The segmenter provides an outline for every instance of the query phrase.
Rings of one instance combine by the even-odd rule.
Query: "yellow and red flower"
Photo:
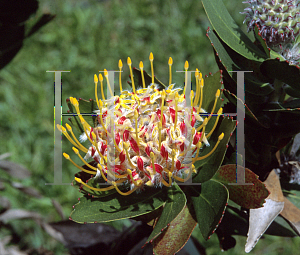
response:
[[[196,69],[196,93],[190,92],[191,107],[186,105],[185,93],[180,94],[181,88],[173,88],[171,70],[172,58],[169,59],[170,72],[169,85],[165,90],[158,90],[154,82],[153,57],[152,52],[149,57],[151,65],[152,80],[151,84],[145,84],[142,61],[140,65],[143,88],[139,89],[135,88],[131,65],[131,59],[126,60],[131,74],[132,92],[122,90],[121,73],[119,80],[121,96],[113,96],[112,91],[110,99],[105,99],[103,91],[103,75],[94,75],[95,89],[95,95],[98,108],[97,113],[97,125],[93,127],[89,125],[81,115],[78,100],[70,96],[70,102],[75,108],[85,132],[81,136],[81,141],[88,140],[92,144],[88,149],[80,143],[75,136],[70,125],[66,124],[66,128],[62,126],[57,126],[74,146],[73,150],[89,169],[89,170],[79,166],[72,160],[68,154],[64,153],[64,157],[69,160],[79,169],[93,175],[97,178],[102,177],[110,186],[103,188],[97,188],[89,186],[76,176],[75,180],[91,189],[99,191],[106,191],[115,188],[121,195],[128,195],[137,190],[141,189],[145,186],[171,186],[174,180],[184,182],[190,178],[195,170],[194,163],[207,157],[213,153],[224,136],[223,132],[219,137],[218,141],[212,150],[207,155],[198,155],[203,144],[209,146],[208,140],[217,125],[218,119],[222,112],[222,107],[218,111],[218,116],[212,129],[209,133],[205,132],[205,128],[215,110],[217,101],[220,96],[220,89],[216,92],[214,105],[210,115],[204,119],[199,115],[206,112],[202,107],[204,81],[200,72]],[[102,99],[98,99],[97,87],[100,79]],[[124,184],[130,186],[127,192],[120,191],[119,186]],[[111,92],[108,76],[108,72],[104,69],[104,74],[108,87]],[[90,165],[87,161],[90,157],[97,162],[96,166]],[[121,72],[123,66],[120,59],[119,67]],[[84,158],[80,155],[79,150],[86,154]],[[188,70],[188,62],[186,61],[184,70]]]

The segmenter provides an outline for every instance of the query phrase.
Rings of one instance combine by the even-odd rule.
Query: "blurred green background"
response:
[[[44,184],[53,182],[54,166],[54,116],[53,112],[54,100],[54,74],[45,72],[49,70],[72,70],[62,75],[62,91],[63,113],[67,110],[65,99],[71,96],[84,99],[94,98],[94,90],[93,75],[102,69],[118,70],[118,62],[121,58],[124,64],[123,85],[127,82],[129,72],[126,64],[127,56],[131,57],[134,66],[138,67],[139,61],[143,61],[145,70],[150,72],[149,53],[153,51],[155,75],[163,82],[168,82],[168,58],[173,57],[173,80],[178,84],[183,84],[183,74],[175,74],[175,70],[183,70],[184,62],[188,59],[191,70],[197,68],[204,74],[213,73],[218,70],[210,42],[205,35],[209,23],[200,0],[187,0],[183,1],[165,0],[124,1],[120,0],[95,1],[63,1],[41,0],[37,15],[44,13],[56,14],[56,18],[27,40],[19,53],[0,73],[0,155],[9,152],[11,161],[21,164],[30,170],[32,176],[21,181],[24,185],[34,187],[42,194],[43,198],[33,198],[13,188],[6,182],[2,195],[8,197],[13,208],[22,208],[41,213],[48,222],[62,220],[51,203],[51,199],[58,201],[62,206],[64,218],[67,219],[72,210],[72,206],[80,195],[77,190],[70,186],[48,186]],[[56,254],[68,254],[67,249],[61,244],[55,241],[31,220],[17,220],[11,223],[16,231],[22,238],[19,244],[21,248],[44,248]],[[253,251],[253,254],[297,254],[299,250],[299,240],[266,236]],[[241,1],[223,0],[229,11],[236,21],[246,32],[246,25],[242,25],[243,15],[238,14],[246,7]],[[63,158],[63,182],[70,183],[77,169]],[[206,243],[202,238],[201,242],[207,249],[207,254],[221,254],[216,234],[211,240]],[[237,247],[226,254],[243,254],[246,237],[237,237]],[[69,142],[63,138],[63,151],[67,152],[78,163]],[[3,180],[10,178],[4,171],[0,170]],[[36,20],[34,15],[28,22],[28,28]],[[0,239],[9,233],[2,231]],[[67,123],[67,118],[63,118],[63,123]]]

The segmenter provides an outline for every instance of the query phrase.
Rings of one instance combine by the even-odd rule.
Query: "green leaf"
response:
[[[222,79],[222,75],[219,71],[212,75],[210,75],[204,78],[203,95],[203,99],[201,108],[202,108],[208,112],[209,114],[212,111],[215,100],[215,96],[218,89],[221,89],[222,83],[221,84]],[[217,113],[219,109],[220,108],[216,107],[214,113]],[[221,101],[221,95],[218,100],[219,101]]]
[[[236,98],[235,94],[237,93],[237,84],[235,81],[228,73],[224,68],[224,66],[219,64],[219,69],[220,67],[223,71],[224,77],[223,82],[224,80],[224,87],[229,93],[233,92],[233,98],[224,91],[223,92],[228,100],[236,106]],[[249,110],[255,112],[260,111],[264,102],[265,102],[265,96],[259,94],[260,92],[256,94],[253,94],[249,92],[245,91],[245,98],[244,102]],[[246,83],[247,79],[245,79]]]
[[[284,57],[282,55],[275,51],[271,50],[270,53],[272,59],[278,58],[282,61],[285,61]]]
[[[87,114],[89,115],[84,115],[83,117],[89,125],[93,127],[97,125],[97,115],[94,111],[98,109],[96,101],[92,99],[88,100],[82,99],[81,98],[78,100],[79,104],[80,113],[83,114]],[[67,104],[69,109],[69,113],[74,115],[70,117],[69,121],[70,121],[72,125],[82,133],[84,132],[82,125],[78,116],[75,109],[69,100],[67,100]]]
[[[236,107],[237,103],[237,100],[241,101],[243,104],[243,101],[241,99],[237,98],[237,96],[229,91],[229,90],[224,89],[223,91],[224,95],[228,98],[229,102],[235,105]],[[251,117],[255,122],[257,124],[261,127],[265,127],[265,125],[260,121],[258,119],[253,113],[250,109],[245,103],[245,113],[246,115]]]
[[[157,209],[149,213],[145,214],[135,217],[131,218],[136,221],[141,221],[149,225],[150,226],[154,227],[163,210],[163,206],[162,206]]]
[[[296,108],[300,108],[300,98],[298,99],[294,99],[288,102],[281,105],[282,107],[287,108],[293,108],[291,109]]]
[[[265,53],[260,50],[257,46],[253,44],[249,38],[238,26],[228,12],[224,4],[221,0],[202,0],[203,5],[206,13],[214,29],[222,40],[231,48],[246,58],[254,60],[263,61],[265,58]]]
[[[290,191],[284,190],[283,191],[284,193],[288,200],[289,200],[296,206],[300,209],[300,189],[299,185],[293,184],[285,184],[284,187],[286,188],[291,187],[292,189],[288,190]],[[298,188],[298,190],[294,189],[293,188]]]
[[[273,104],[275,103],[267,105],[266,108],[268,107],[267,111],[280,112],[288,112],[298,114],[300,114],[300,99],[294,99],[286,103],[280,104],[282,103]]]
[[[208,240],[220,223],[224,213],[229,196],[228,191],[224,185],[214,180],[210,180],[200,185],[189,186],[189,194],[193,203],[197,220],[202,234],[204,239]]]
[[[266,76],[273,80],[277,79],[287,84],[293,88],[294,89],[299,91],[300,89],[300,72],[298,67],[290,65],[285,61],[279,61],[279,59],[268,59],[263,62],[260,67],[262,73]]]
[[[224,230],[221,232],[224,232],[229,235],[238,235],[245,236],[247,235],[248,227],[248,216],[244,210],[240,210],[240,207],[234,203],[230,200],[229,199],[224,216],[221,223],[220,224],[218,230]],[[232,224],[233,221],[236,224]]]
[[[185,195],[178,185],[175,183],[172,187],[168,189],[168,197],[163,208],[162,214],[161,215],[146,243],[154,239],[163,232],[163,231],[167,226],[169,224],[178,216],[185,206],[186,204],[186,199]]]
[[[228,188],[229,194],[230,199],[239,205],[245,208],[250,209],[258,208],[262,207],[262,206],[269,194],[269,192],[265,186],[251,170],[245,168],[245,183],[253,183],[253,185],[227,185],[230,183],[236,183],[236,167],[241,168],[243,167],[232,164],[222,166],[213,178],[213,179],[218,181],[222,183]]]
[[[287,109],[284,108],[280,109],[271,109],[267,111],[274,112],[283,112],[296,114],[300,114],[300,108],[292,109]]]
[[[285,84],[284,89],[285,92],[289,95],[296,98],[300,98],[300,90],[293,89],[291,86]]]
[[[266,231],[265,234],[277,236],[289,237],[293,237],[297,236],[294,231],[295,230],[292,230],[288,223],[281,217],[276,217],[276,218],[269,227]]]
[[[117,191],[114,189],[107,191],[96,191],[85,186],[81,184],[80,184],[74,180],[73,179],[72,185],[73,183],[73,186],[79,187],[80,192],[81,192],[86,195],[90,196],[94,198],[98,198],[103,197],[116,193]],[[83,182],[90,186],[95,188],[99,188],[98,184],[101,183],[107,183],[101,178],[98,179],[98,180],[93,177],[91,179],[91,175],[84,172],[80,172],[76,174],[76,177],[80,178]],[[96,161],[88,163],[95,167],[97,166],[97,165]],[[83,168],[90,170],[86,165],[84,165]],[[102,187],[106,187],[108,186],[104,186]]]
[[[267,40],[263,39],[259,31],[257,24],[255,24],[254,32],[256,40],[256,42],[261,49],[265,52],[267,58],[270,58],[270,48],[267,46],[266,41]]]
[[[278,106],[277,109],[286,109],[290,108],[288,109],[299,108],[300,106],[300,99],[293,99],[285,103],[280,104],[282,103],[279,103],[274,106]],[[273,108],[276,109],[276,107]]]
[[[193,178],[193,182],[198,183],[202,183],[211,179],[219,168],[224,158],[226,150],[226,146],[228,143],[230,138],[230,134],[234,131],[237,122],[228,117],[225,117],[221,120],[219,120],[219,123],[209,140],[210,146],[205,148],[200,152],[199,157],[203,156],[210,152],[214,147],[217,142],[218,138],[221,133],[224,133],[224,138],[220,142],[216,150],[208,157],[202,160],[198,161],[194,164],[197,170],[197,174]]]
[[[284,209],[281,213],[281,214],[288,223],[296,233],[300,236],[300,186],[299,184],[291,183],[282,180],[281,184],[283,188],[283,192],[285,196],[284,201],[285,202]]]
[[[79,103],[79,107],[80,111],[82,114],[85,113],[95,114],[94,111],[99,109],[97,107],[97,102],[95,100],[91,99],[87,100],[83,99],[79,99],[78,101]]]
[[[255,95],[266,95],[270,94],[273,90],[266,82],[271,80],[262,74],[260,70],[260,66],[262,62],[254,60],[248,59],[239,54],[234,50],[229,47],[216,33],[215,31],[211,32],[208,32],[207,35],[210,40],[215,51],[216,51],[217,63],[219,67],[223,66],[222,70],[226,73],[235,81],[234,92],[236,91],[236,72],[228,72],[231,71],[254,71],[250,73],[249,72],[245,73],[245,91]],[[227,88],[232,89],[233,88]]]
[[[284,199],[284,208],[281,213],[281,215],[287,222],[297,234],[299,237],[300,235],[300,209],[291,202],[290,201],[289,199],[285,198]]]
[[[79,223],[83,223],[106,222],[110,221],[123,219],[130,218],[148,213],[160,207],[164,204],[167,199],[168,188],[153,188],[145,187],[145,190],[138,193],[134,193],[130,195],[125,197],[117,193],[112,194],[104,197],[98,198],[93,198],[85,196],[81,198],[79,202],[75,206],[75,208],[71,214],[72,220]]]
[[[83,114],[95,114],[94,111],[97,110],[98,110],[97,103],[95,100],[91,99],[88,100],[80,98],[78,100],[77,98],[79,105],[80,113]],[[70,110],[69,114],[77,114],[75,109],[69,100],[67,100],[67,103]]]
[[[152,243],[154,252],[159,255],[172,254],[177,253],[183,247],[190,237],[197,223],[191,214],[189,210],[187,204],[177,217],[171,222],[169,227],[160,235],[155,239],[154,239]]]

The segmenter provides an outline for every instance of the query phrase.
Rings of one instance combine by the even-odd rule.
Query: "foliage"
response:
[[[292,206],[282,195],[280,185],[275,177],[270,181],[270,177],[274,175],[273,169],[279,166],[275,153],[287,145],[296,134],[300,132],[299,125],[299,88],[300,68],[297,61],[299,52],[296,44],[293,49],[294,56],[288,57],[279,49],[279,54],[269,48],[275,43],[278,48],[284,49],[290,47],[292,39],[288,38],[288,46],[281,40],[282,46],[278,46],[279,42],[272,41],[271,34],[265,33],[265,26],[261,26],[259,21],[254,21],[249,25],[253,27],[254,39],[253,43],[234,21],[223,5],[222,1],[216,0],[203,0],[203,5],[213,28],[206,31],[214,50],[216,62],[224,74],[224,93],[229,102],[225,109],[236,109],[239,101],[243,102],[246,107],[245,130],[245,157],[246,175],[251,170],[258,175],[260,180],[265,182],[270,193],[263,208],[254,209],[254,207],[250,209],[249,230],[245,251],[250,252],[263,233],[267,230],[270,224],[275,220],[276,216],[283,212],[289,218],[284,218],[299,235],[297,228],[299,219],[295,219],[292,212],[296,211],[300,213],[299,208]],[[236,97],[237,85],[237,79],[233,71],[252,71],[245,73],[245,102]],[[230,198],[237,203],[247,208],[247,201],[251,201],[242,195],[238,196],[229,189]],[[218,180],[225,180],[231,165],[224,165],[214,178]],[[253,8],[260,8],[260,2]],[[260,194],[253,190],[250,194]],[[247,12],[248,18],[253,14]],[[274,8],[272,3],[269,8]]]

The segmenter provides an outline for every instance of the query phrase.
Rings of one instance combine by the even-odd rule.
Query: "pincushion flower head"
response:
[[[248,3],[250,6],[247,7],[242,14],[246,14],[244,22],[246,22],[248,27],[248,32],[254,29],[257,24],[259,31],[261,35],[266,41],[267,45],[272,49],[279,52],[283,55],[287,55],[286,59],[289,60],[288,57],[290,55],[293,48],[293,43],[300,32],[300,7],[299,0],[249,0],[242,3]],[[300,58],[299,51],[294,58]]]
[[[112,92],[108,77],[108,73],[104,68],[104,74],[111,98],[105,98],[103,91],[103,74],[94,75],[95,89],[95,98],[98,106],[97,115],[97,123],[93,127],[88,124],[80,112],[78,99],[71,97],[70,102],[75,108],[84,130],[81,136],[81,141],[89,140],[90,144],[89,148],[84,147],[76,138],[70,125],[66,124],[66,128],[62,126],[58,126],[69,141],[74,145],[73,150],[86,166],[84,168],[78,165],[66,153],[62,154],[82,171],[92,175],[95,180],[103,178],[110,186],[91,187],[79,178],[75,177],[77,182],[97,191],[107,191],[113,189],[123,195],[128,195],[137,190],[143,190],[145,186],[165,186],[170,187],[174,181],[184,182],[190,178],[195,171],[194,162],[208,157],[213,153],[224,136],[223,132],[219,137],[218,141],[207,155],[201,155],[201,148],[204,144],[209,147],[209,138],[217,125],[218,119],[222,112],[222,108],[218,109],[216,121],[208,134],[205,129],[213,114],[216,110],[217,101],[220,96],[220,90],[216,91],[214,104],[212,109],[202,109],[204,81],[200,72],[196,70],[195,74],[196,82],[196,92],[191,91],[190,95],[186,95],[186,88],[174,88],[171,69],[173,62],[172,58],[169,59],[169,86],[163,90],[159,90],[154,78],[153,57],[152,52],[149,58],[151,65],[151,83],[146,85],[143,68],[143,62],[139,64],[142,80],[142,88],[137,88],[133,76],[131,59],[128,58],[127,63],[130,68],[132,92],[122,90],[121,71],[119,76],[120,96],[114,96]],[[100,80],[102,99],[98,99],[98,84]],[[188,63],[186,60],[185,67],[185,77],[187,77]],[[186,96],[190,97],[190,106],[186,104]],[[87,162],[91,157],[96,164],[91,164]],[[120,72],[123,67],[121,59],[119,63]],[[206,119],[200,116],[206,112]],[[86,155],[81,157],[79,150]]]

